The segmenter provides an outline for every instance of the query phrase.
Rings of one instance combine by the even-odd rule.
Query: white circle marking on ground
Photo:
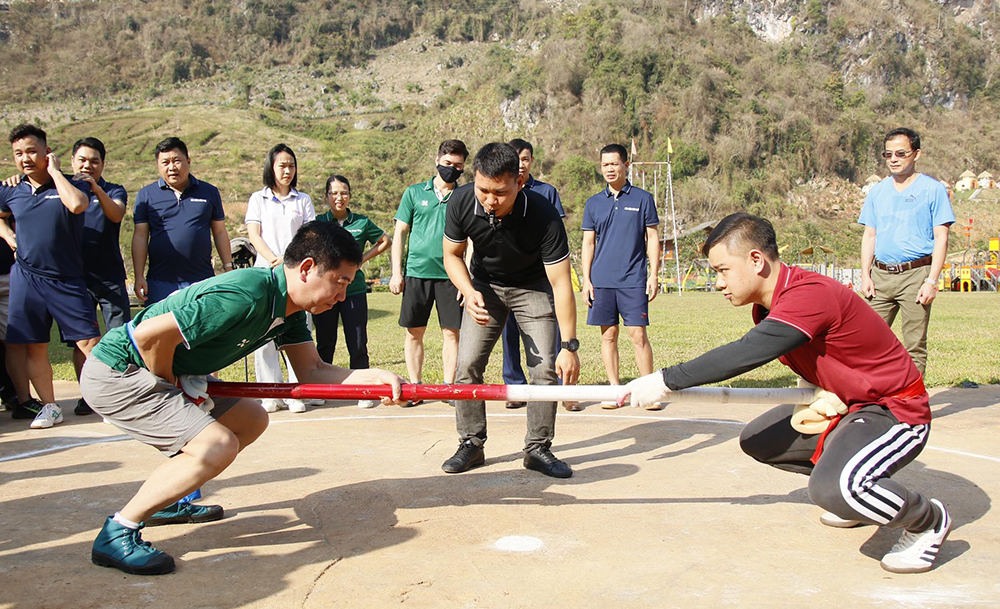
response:
[[[497,540],[493,545],[496,550],[507,552],[534,552],[544,547],[544,543],[539,538],[528,536],[506,536]]]

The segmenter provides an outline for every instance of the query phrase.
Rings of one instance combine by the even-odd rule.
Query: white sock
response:
[[[120,512],[116,512],[113,518],[114,521],[128,528],[135,530],[139,528],[139,523],[134,522],[123,517]]]

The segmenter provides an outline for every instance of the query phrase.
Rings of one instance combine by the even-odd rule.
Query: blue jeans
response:
[[[480,384],[491,353],[501,334],[508,317],[512,313],[523,332],[527,363],[532,384],[541,385],[556,385],[558,380],[555,370],[557,325],[551,287],[547,281],[524,287],[506,287],[474,281],[474,286],[483,296],[490,318],[485,326],[477,324],[469,314],[463,314],[457,359],[456,384]],[[527,433],[525,437],[525,450],[550,446],[554,437],[556,401],[528,402],[527,409]],[[461,441],[469,441],[481,447],[487,439],[487,425],[485,401],[455,401],[457,428]]]

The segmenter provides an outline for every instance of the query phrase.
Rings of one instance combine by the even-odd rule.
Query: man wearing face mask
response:
[[[391,273],[390,288],[392,294],[403,294],[398,324],[406,329],[404,352],[410,383],[421,383],[424,354],[423,340],[432,307],[436,304],[439,323],[443,333],[442,357],[444,383],[454,382],[462,310],[455,285],[450,281],[444,267],[442,245],[447,207],[468,156],[468,149],[461,140],[445,140],[440,144],[435,161],[436,175],[427,181],[412,185],[404,191],[396,216],[395,231],[391,249]],[[403,252],[409,238],[405,269],[403,263]],[[414,406],[419,402],[409,402],[406,406]]]
[[[491,142],[478,151],[474,161],[474,183],[458,188],[448,209],[444,243],[444,264],[452,281],[465,297],[467,313],[463,316],[456,377],[457,384],[480,384],[491,353],[511,313],[516,320],[523,336],[530,379],[534,385],[575,384],[579,374],[575,300],[572,288],[567,234],[557,211],[544,197],[528,189],[521,189],[525,177],[519,176],[517,152],[508,144]],[[557,478],[571,477],[571,467],[551,454],[557,406],[554,401],[528,402],[523,467]],[[459,442],[458,451],[441,466],[446,473],[459,473],[484,464],[484,444],[488,436],[485,401],[455,401]],[[473,245],[471,275],[463,259],[469,239]],[[556,346],[557,324],[563,340]]]

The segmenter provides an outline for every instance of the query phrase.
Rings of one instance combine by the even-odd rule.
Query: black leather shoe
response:
[[[527,402],[506,402],[506,409],[516,409],[523,408],[527,406]]]
[[[536,447],[525,454],[523,464],[526,469],[537,471],[549,476],[557,478],[567,478],[571,477],[573,472],[569,465],[555,457],[549,448],[545,447]]]
[[[78,416],[85,416],[90,414],[94,414],[94,412],[87,402],[83,398],[79,398],[77,403],[74,409],[74,414]]]
[[[460,445],[455,454],[449,459],[444,462],[442,466],[443,471],[447,473],[460,473],[485,464],[485,457],[483,448],[476,445],[468,441],[463,441]]]

